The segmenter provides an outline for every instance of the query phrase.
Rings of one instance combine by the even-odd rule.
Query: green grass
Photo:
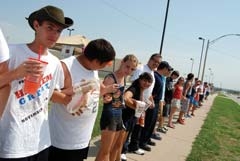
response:
[[[97,137],[95,136],[99,136],[101,131],[100,130],[100,119],[103,107],[102,99],[100,97],[99,106],[98,112],[94,127],[92,134],[92,138]]]
[[[214,101],[213,105],[198,136],[193,144],[192,150],[190,154],[187,158],[187,161],[240,161],[240,106],[233,101],[222,95],[219,95]]]

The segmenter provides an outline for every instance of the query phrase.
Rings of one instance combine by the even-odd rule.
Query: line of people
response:
[[[35,33],[34,41],[26,44],[7,45],[0,31],[0,95],[1,99],[0,106],[0,161],[12,160],[21,161],[53,161],[57,160],[74,161],[82,161],[87,158],[92,133],[98,110],[100,97],[103,102],[103,109],[100,122],[101,130],[101,145],[95,161],[114,161],[127,160],[126,152],[132,152],[143,155],[145,151],[151,151],[151,146],[156,145],[152,139],[162,140],[158,132],[166,132],[168,127],[164,126],[165,119],[169,118],[167,126],[174,129],[172,118],[177,109],[181,109],[178,122],[184,124],[183,116],[191,111],[194,116],[194,110],[189,110],[190,96],[194,98],[192,104],[197,105],[196,101],[202,97],[189,93],[195,88],[192,84],[193,74],[189,74],[185,84],[182,76],[174,86],[172,81],[179,77],[179,72],[173,70],[169,63],[163,60],[159,53],[152,54],[146,65],[138,66],[138,58],[132,54],[126,55],[122,60],[119,68],[115,71],[106,75],[102,83],[98,76],[98,70],[107,66],[111,66],[116,54],[114,49],[110,42],[104,39],[97,39],[90,41],[81,55],[69,57],[60,61],[47,50],[53,47],[63,30],[73,25],[73,19],[64,16],[63,10],[54,6],[46,6],[31,13],[27,19],[28,23]],[[34,95],[25,92],[23,88],[28,75],[40,78],[38,89]],[[127,87],[126,77],[131,76],[131,85]],[[45,70],[41,61],[48,62]],[[39,60],[27,59],[29,58],[38,58]],[[196,94],[203,90],[196,90]]]
[[[151,56],[147,64],[136,67],[136,64],[128,74],[133,73],[131,77],[131,85],[124,91],[114,93],[110,93],[103,96],[104,103],[101,118],[101,145],[95,161],[127,161],[127,152],[143,155],[147,151],[151,151],[151,146],[155,146],[157,144],[151,139],[162,140],[159,132],[163,133],[167,133],[168,128],[175,128],[173,120],[176,111],[180,111],[176,123],[184,125],[185,118],[189,117],[191,111],[191,116],[195,116],[194,111],[200,106],[202,101],[200,98],[207,97],[210,91],[209,87],[205,81],[204,85],[191,73],[188,74],[186,79],[180,75],[178,71],[174,70],[167,61],[162,61],[162,58],[160,54],[156,53]],[[119,81],[116,74],[112,73],[104,78],[104,82],[111,78],[111,84],[120,82],[122,87],[124,80],[123,76]],[[115,106],[115,94],[118,93],[120,98],[118,106]],[[116,71],[118,73],[121,68]],[[106,97],[108,98],[106,103]]]

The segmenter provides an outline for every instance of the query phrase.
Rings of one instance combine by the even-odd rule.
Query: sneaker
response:
[[[161,136],[157,133],[153,133],[151,136],[152,139],[158,140],[162,140]]]
[[[134,153],[140,155],[144,155],[144,150],[143,150],[139,148],[138,150],[133,151]]]
[[[127,161],[127,159],[126,154],[122,153],[124,154],[121,154],[121,161]]]
[[[151,151],[151,147],[145,144],[146,145],[140,145],[140,148],[146,151],[150,151],[149,152]]]
[[[191,115],[187,114],[183,117],[187,118],[191,118]]]
[[[168,130],[167,126],[165,126],[162,128],[166,131],[168,131]]]
[[[195,116],[196,115],[192,113],[191,116]]]
[[[157,131],[162,133],[166,133],[168,131],[164,130],[164,128],[162,126],[161,128],[157,128]]]
[[[156,146],[156,143],[150,140],[150,142],[149,140],[147,144],[152,146]],[[144,150],[145,150],[145,149],[144,148]]]

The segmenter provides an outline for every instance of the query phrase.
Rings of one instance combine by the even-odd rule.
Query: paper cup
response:
[[[146,103],[142,101],[136,101],[137,103],[135,111],[135,117],[139,118],[144,111],[145,111]]]
[[[23,87],[24,93],[32,94],[32,95],[36,94],[37,91],[40,86],[41,81],[42,77],[42,75],[40,76],[35,76],[31,74],[30,74],[26,76],[24,80],[24,89]],[[49,62],[47,62],[33,58],[29,58],[29,60],[40,61],[42,65],[42,70],[44,71],[48,63]]]

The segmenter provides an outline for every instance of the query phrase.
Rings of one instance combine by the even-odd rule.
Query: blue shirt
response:
[[[155,81],[155,82],[152,94],[154,101],[155,102],[159,102],[163,97],[163,92],[164,92],[163,90],[165,85],[164,84],[165,80],[164,76],[160,75],[159,73],[155,71],[154,73]]]

